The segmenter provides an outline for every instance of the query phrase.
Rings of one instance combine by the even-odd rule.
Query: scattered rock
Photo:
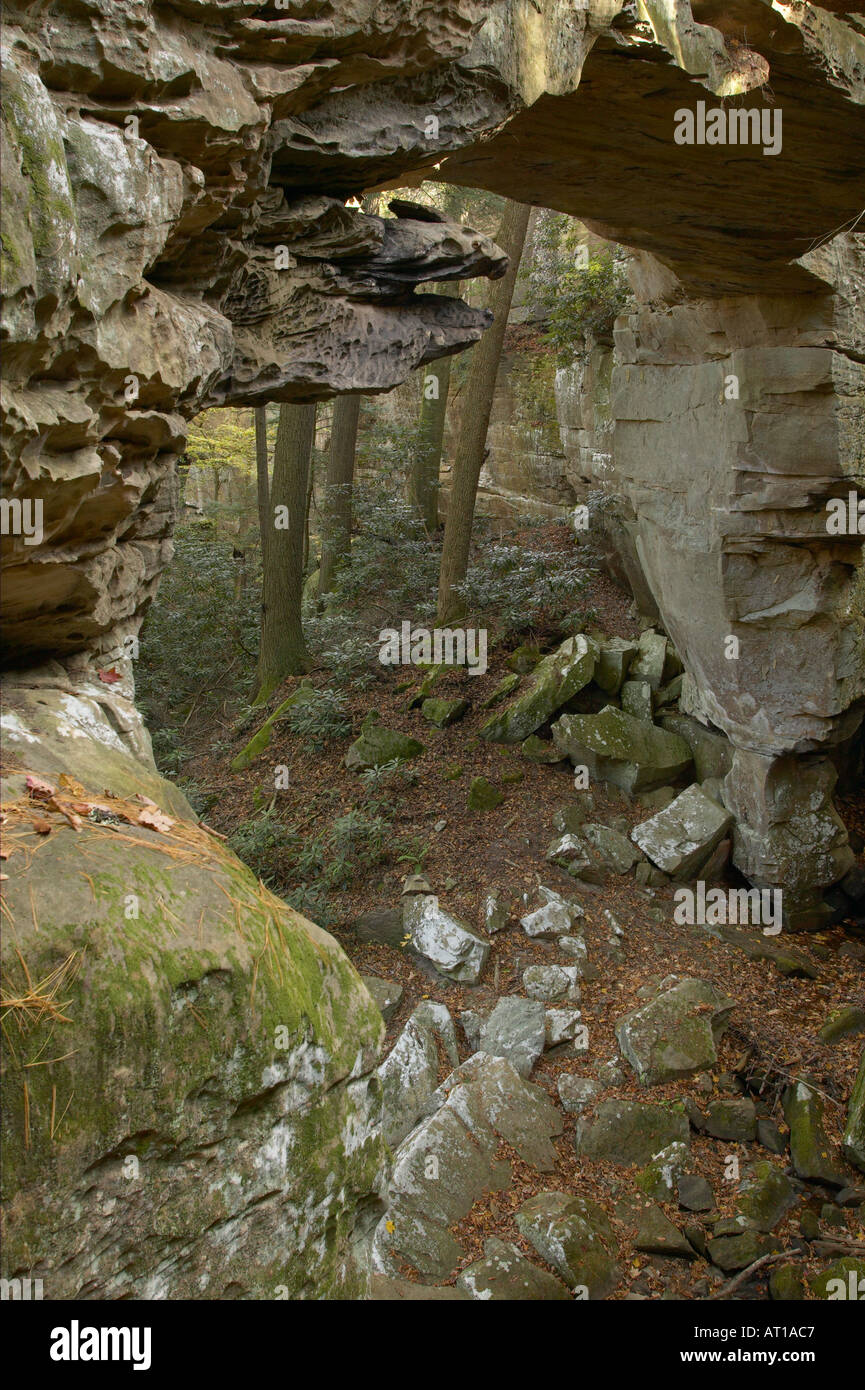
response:
[[[414,950],[430,962],[440,973],[453,980],[471,984],[478,983],[489,954],[489,943],[476,934],[465,924],[440,907],[438,897],[430,893],[405,899],[404,917],[405,931],[409,934]]]
[[[378,977],[365,975],[361,977],[365,986],[376,1004],[385,1022],[388,1023],[398,1010],[402,1001],[404,992],[401,986],[395,982],[382,979]]]
[[[545,1018],[543,1004],[535,1000],[516,997],[506,997],[499,1000],[491,1013],[481,1026],[478,1045],[481,1050],[491,1056],[504,1057],[522,1078],[527,1078],[545,1046]]]
[[[572,803],[556,812],[552,820],[553,829],[560,834],[578,834],[586,820],[587,815],[591,814],[594,807],[594,802],[591,794],[587,792],[579,801]]]
[[[421,707],[421,713],[424,718],[438,728],[443,729],[454,723],[463,717],[469,707],[468,701],[464,699],[457,699],[425,698]]]
[[[563,1131],[562,1116],[542,1089],[523,1080],[506,1060],[479,1052],[451,1075],[428,1102],[437,1108],[411,1131],[396,1152],[394,1166],[384,1198],[385,1210],[374,1234],[372,1255],[374,1271],[396,1277],[405,1263],[412,1265],[424,1279],[449,1279],[465,1255],[450,1229],[469,1212],[477,1199],[486,1192],[506,1189],[513,1179],[510,1161],[496,1157],[503,1140],[527,1163],[542,1172],[553,1172],[557,1161],[552,1139]]]
[[[487,811],[497,808],[504,800],[504,794],[490,783],[483,776],[472,779],[466,805],[470,811]]]
[[[668,662],[667,655],[667,639],[653,630],[649,629],[641,634],[637,651],[631,663],[629,674],[633,680],[645,680],[653,690],[658,690],[664,682],[664,677]]]
[[[853,1006],[848,1006],[832,1012],[817,1034],[819,1040],[825,1044],[833,1044],[845,1037],[865,1032],[865,1009]]]
[[[505,663],[511,671],[519,675],[531,673],[542,660],[542,653],[536,645],[530,644],[522,644],[506,657]]]
[[[863,1049],[848,1108],[847,1122],[843,1138],[843,1151],[847,1160],[865,1172],[865,1049]]]
[[[571,1300],[571,1294],[562,1282],[527,1259],[516,1246],[493,1237],[484,1242],[484,1258],[466,1267],[457,1278],[457,1287],[466,1291],[472,1298],[483,1301],[502,1300],[544,1301]]]
[[[522,980],[524,989],[531,999],[550,1002],[566,999],[572,1003],[580,1003],[579,971],[576,966],[540,965],[532,965],[523,972]]]
[[[565,756],[554,744],[535,735],[532,735],[521,743],[521,753],[532,761],[542,764],[553,764],[565,761]]]
[[[484,906],[484,928],[488,935],[494,935],[506,928],[509,920],[510,915],[507,904],[498,894],[490,893],[485,897]]]
[[[786,1265],[776,1265],[769,1274],[769,1288],[770,1298],[774,1301],[803,1301],[806,1297],[804,1278],[800,1269],[791,1263]]]
[[[785,1118],[790,1130],[790,1148],[794,1171],[803,1179],[821,1182],[838,1187],[846,1187],[848,1179],[831,1155],[831,1144],[826,1134],[823,1122],[824,1101],[808,1078],[801,1077],[785,1091],[783,1101]]]
[[[696,1252],[681,1231],[669,1220],[660,1207],[653,1203],[644,1207],[640,1215],[637,1232],[634,1242],[635,1249],[644,1253],[689,1259],[695,1259]]]
[[[817,1275],[810,1277],[809,1282],[814,1297],[826,1300],[837,1300],[862,1301],[865,1296],[865,1259],[853,1256],[846,1256],[836,1260]]]
[[[517,672],[506,676],[486,699],[481,702],[480,708],[487,709],[499,703],[513,693],[520,684],[520,676]]]
[[[699,785],[693,784],[664,809],[632,830],[631,837],[652,862],[671,877],[686,880],[694,878],[733,824],[729,813],[705,795]]]
[[[777,1123],[768,1116],[758,1116],[757,1123],[757,1142],[776,1155],[783,1155],[787,1148],[787,1139]]]
[[[518,1212],[516,1222],[520,1233],[528,1239],[544,1260],[561,1275],[568,1287],[591,1299],[604,1299],[613,1292],[622,1278],[622,1272],[616,1261],[616,1241],[610,1221],[599,1205],[587,1198],[571,1196],[560,1192],[543,1192],[529,1199]]]
[[[575,1138],[577,1152],[586,1158],[598,1160],[607,1159],[622,1166],[647,1164],[659,1151],[674,1143],[689,1144],[689,1124],[682,1110],[635,1101],[613,1099],[599,1103],[590,1117],[582,1117],[578,1123]]]
[[[684,1174],[690,1159],[689,1147],[683,1141],[674,1141],[655,1153],[647,1165],[636,1175],[635,1182],[639,1189],[655,1200],[667,1202],[672,1201],[677,1190],[679,1180]]]
[[[677,1190],[679,1205],[687,1210],[694,1212],[709,1211],[715,1207],[715,1200],[711,1186],[705,1178],[699,1175],[683,1173],[677,1180]]]
[[[545,900],[541,906],[520,919],[521,925],[529,937],[555,938],[568,934],[585,914],[581,906],[564,898],[553,890],[543,888],[539,890]]]
[[[578,937],[565,936],[558,939],[558,948],[575,961],[578,974],[578,978],[587,978],[588,957],[586,944],[582,938]]]
[[[415,739],[395,731],[389,730],[379,724],[379,714],[372,710],[364,720],[359,737],[351,744],[344,761],[347,770],[360,771],[382,766],[393,761],[404,761],[412,759],[425,751],[424,746]]]
[[[627,680],[621,688],[621,706],[624,711],[634,718],[652,723],[653,719],[653,699],[652,688],[646,680]]]
[[[594,1100],[600,1089],[600,1083],[590,1078],[574,1076],[568,1073],[562,1073],[558,1079],[557,1085],[558,1093],[564,1109],[570,1113],[579,1113]]]
[[[552,727],[553,738],[557,747],[568,755],[574,765],[584,765],[594,779],[611,783],[629,793],[665,784],[685,774],[691,766],[691,756],[686,744],[676,736],[632,716],[612,706],[606,706],[600,713],[584,715],[571,714],[562,716]]]
[[[760,1160],[751,1166],[744,1176],[740,1187],[737,1205],[739,1213],[746,1218],[750,1226],[764,1233],[769,1233],[796,1203],[797,1199],[792,1183],[783,1171],[766,1160]]]
[[[457,1066],[459,1061],[453,1022],[445,1006],[424,1000],[414,1011],[379,1069],[382,1091],[382,1128],[386,1142],[392,1146],[398,1144],[410,1131],[425,1111],[426,1105],[439,1083],[439,1040],[452,1065]]]
[[[776,1238],[753,1230],[746,1230],[741,1233],[721,1236],[708,1240],[707,1251],[709,1259],[722,1270],[729,1273],[745,1268],[764,1255],[781,1251],[782,1245]]]
[[[568,1042],[575,1042],[575,1051],[582,1052],[587,1051],[588,1043],[584,1042],[581,1046],[576,1046],[578,1035],[583,1027],[580,1010],[548,1009],[545,1013],[545,1048],[550,1049]]]
[[[598,823],[585,823],[581,830],[582,838],[595,849],[605,866],[620,875],[627,874],[642,858],[641,852],[618,830]]]
[[[733,1002],[719,995],[711,984],[694,979],[685,979],[658,994],[654,999],[624,1016],[616,1025],[616,1036],[622,1052],[643,1085],[656,1085],[715,1065],[718,1046],[733,1008]]]
[[[707,1108],[704,1124],[705,1132],[718,1139],[745,1142],[755,1139],[757,1131],[757,1117],[754,1102],[748,1098],[716,1099]]]
[[[402,895],[406,895],[423,894],[428,895],[433,893],[432,887],[425,875],[419,873],[408,875],[402,889]]]
[[[489,741],[507,743],[522,743],[586,685],[592,679],[598,655],[597,644],[579,633],[563,642],[558,650],[543,659],[534,670],[530,687],[501,713],[493,716],[480,730],[481,737]]]
[[[632,662],[638,651],[637,644],[629,640],[614,636],[609,638],[597,639],[598,657],[593,680],[605,693],[613,695],[617,693],[625,680]]]

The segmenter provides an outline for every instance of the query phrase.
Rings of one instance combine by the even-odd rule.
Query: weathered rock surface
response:
[[[527,1078],[544,1048],[545,1038],[545,1018],[543,1004],[533,999],[523,999],[516,997],[506,997],[499,1000],[479,1031],[478,1048],[491,1056],[505,1058],[523,1078]]]
[[[405,931],[410,936],[412,948],[430,962],[442,974],[449,978],[467,983],[475,983],[479,980],[490,951],[489,943],[458,919],[440,907],[438,897],[432,894],[420,894],[406,899],[404,910]]]
[[[470,1294],[472,1298],[484,1301],[495,1300],[553,1301],[570,1300],[571,1294],[565,1285],[553,1276],[527,1259],[514,1244],[492,1237],[485,1242],[483,1258],[465,1268],[458,1277],[457,1286]]]
[[[732,826],[732,816],[703,792],[699,785],[694,784],[653,817],[634,828],[631,837],[649,859],[664,872],[674,878],[688,880],[695,877]]]
[[[678,737],[612,706],[606,706],[598,715],[564,715],[551,727],[555,744],[577,766],[586,766],[592,778],[609,782],[629,793],[663,785],[684,774],[691,766],[691,754],[686,744]]]
[[[93,800],[110,811],[104,822],[79,816],[79,827],[26,796],[23,773],[4,780],[4,810],[22,826],[5,866],[4,898],[17,928],[3,934],[3,973],[13,990],[24,992],[24,962],[33,982],[56,973],[63,1021],[31,1023],[7,1012],[3,1066],[4,1182],[4,1276],[33,1272],[51,1299],[269,1298],[362,1297],[366,1281],[351,1256],[356,1215],[376,1190],[384,1160],[375,1072],[382,1027],[378,1010],[334,939],[271,895],[219,840],[202,829],[181,794],[141,759],[138,716],[117,689],[61,691],[49,673],[28,702],[7,687],[18,722],[16,765],[47,780],[80,806]],[[146,793],[168,819],[158,830],[136,821]],[[30,829],[36,805],[54,828],[39,837]]]
[[[544,658],[533,671],[529,688],[501,713],[493,716],[481,729],[481,736],[489,741],[507,743],[521,743],[545,723],[592,679],[598,655],[597,644],[580,634],[566,640],[555,652]]]
[[[657,994],[655,998],[624,1016],[616,1025],[616,1036],[622,1051],[642,1084],[655,1085],[711,1067],[717,1060],[717,1045],[724,1032],[734,1005],[732,1000],[721,997],[710,984],[694,979],[684,979]]]
[[[391,1146],[397,1145],[409,1132],[425,1111],[431,1096],[438,1089],[440,1063],[439,1046],[454,1068],[459,1062],[454,1026],[446,1006],[424,1000],[413,1012],[390,1052],[379,1068],[382,1094],[382,1128],[385,1140]]]
[[[843,1141],[844,1152],[847,1159],[865,1172],[865,1049],[863,1051],[848,1108],[847,1120]]]
[[[590,1159],[606,1159],[623,1166],[647,1163],[657,1152],[674,1143],[689,1145],[689,1126],[687,1118],[681,1110],[641,1102],[622,1100],[608,1100],[598,1104],[591,1115],[579,1119],[575,1137],[577,1152]]]
[[[398,1151],[385,1198],[386,1211],[377,1228],[373,1244],[374,1267],[381,1273],[396,1273],[399,1266],[410,1265],[427,1281],[448,1279],[464,1254],[450,1230],[485,1192],[507,1188],[513,1174],[509,1160],[495,1157],[503,1140],[539,1172],[550,1172],[556,1166],[552,1138],[562,1132],[562,1118],[543,1090],[523,1080],[506,1060],[478,1053],[450,1076],[432,1102],[441,1101],[437,1109],[409,1135]]]
[[[528,1239],[541,1256],[557,1271],[568,1286],[583,1298],[600,1299],[608,1297],[618,1285],[623,1273],[616,1261],[617,1244],[611,1223],[602,1208],[591,1199],[558,1192],[545,1192],[529,1199],[518,1212],[516,1220],[521,1234]]]

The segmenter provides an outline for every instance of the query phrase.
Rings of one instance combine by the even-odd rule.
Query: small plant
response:
[[[351,726],[342,697],[335,691],[326,688],[311,690],[309,697],[291,706],[285,716],[285,722],[293,733],[302,739],[306,747],[314,751],[320,751],[332,740],[344,737],[351,732]]]
[[[420,835],[402,837],[397,843],[397,850],[396,863],[409,863],[412,873],[421,873],[430,852],[431,847],[428,841]]]

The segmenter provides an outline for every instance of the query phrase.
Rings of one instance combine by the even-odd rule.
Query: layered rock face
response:
[[[175,464],[188,418],[203,407],[389,389],[418,364],[476,341],[487,320],[456,300],[414,292],[423,282],[504,271],[501,253],[477,233],[403,209],[394,222],[345,207],[346,198],[416,170],[577,213],[600,234],[649,252],[666,270],[646,276],[645,306],[621,337],[614,471],[634,504],[640,555],[666,622],[689,663],[693,709],[728,730],[739,751],[726,793],[740,817],[738,859],[756,878],[787,881],[793,841],[814,855],[796,890],[803,898],[844,870],[845,852],[819,750],[851,731],[862,694],[861,653],[844,608],[858,541],[824,542],[813,510],[839,481],[861,480],[861,340],[848,244],[802,257],[859,215],[865,148],[865,42],[842,6],[656,3],[556,0],[290,0],[279,8],[253,0],[15,0],[6,6],[3,61],[4,501],[42,503],[41,520],[4,511],[5,664],[14,669],[5,716],[18,840],[7,866],[16,937],[8,946],[23,996],[37,985],[59,1011],[49,1042],[21,1028],[5,1084],[8,1221],[5,1273],[45,1275],[47,1296],[319,1296],[362,1287],[351,1270],[351,1235],[378,1179],[377,1092],[370,1076],[380,1023],[359,981],[330,940],[265,896],[156,776],[131,698],[132,641],[170,553]],[[675,144],[675,111],[716,94],[784,112],[783,149]],[[809,803],[794,825],[784,807],[806,756]],[[146,794],[175,824],[161,829],[138,819],[134,794]],[[716,642],[730,633],[742,641],[739,667],[726,666]],[[738,401],[721,404],[723,368],[741,377]],[[58,810],[26,785],[28,773],[50,783]],[[96,672],[114,663],[124,679],[109,695]],[[67,827],[46,839],[32,824],[43,816]]]

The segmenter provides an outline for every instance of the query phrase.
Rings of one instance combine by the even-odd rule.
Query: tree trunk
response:
[[[281,404],[266,530],[262,634],[257,678],[259,689],[254,704],[263,704],[287,676],[303,673],[310,666],[301,621],[301,606],[303,571],[302,561],[307,489],[315,427],[316,406]]]
[[[331,441],[326,478],[323,517],[322,552],[318,588],[319,601],[332,590],[336,571],[349,555],[352,519],[352,494],[360,404],[360,396],[340,396],[334,401]]]
[[[269,505],[269,470],[267,438],[266,407],[259,407],[254,409],[257,492],[257,499],[260,533],[260,541],[263,565],[270,518]]]
[[[409,501],[417,510],[428,532],[432,533],[438,526],[438,501],[439,479],[451,369],[451,356],[446,356],[430,363],[423,369],[424,373],[419,425],[419,445],[409,475],[407,488]],[[448,284],[440,287],[439,294],[455,297],[458,293],[457,287]]]
[[[506,204],[496,242],[510,256],[507,274],[492,286],[488,302],[495,319],[474,349],[464,393],[464,403],[453,468],[441,563],[438,602],[438,622],[450,622],[462,614],[463,604],[455,589],[466,578],[477,488],[482,466],[498,368],[511,304],[531,211],[530,206],[510,201]]]

